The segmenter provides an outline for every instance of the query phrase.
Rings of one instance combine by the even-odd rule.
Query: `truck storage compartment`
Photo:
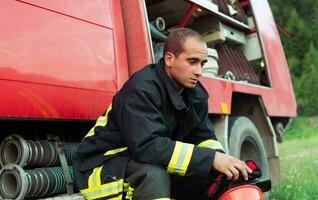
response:
[[[217,22],[215,23],[210,21],[209,24],[211,27],[208,32],[204,33],[203,36],[204,40],[209,44],[210,43],[226,42],[225,41],[232,43],[234,45],[241,45],[245,44],[246,39],[245,37],[245,33],[243,32],[230,27],[221,22]]]
[[[166,37],[175,29],[179,27],[188,27],[195,30],[201,34],[207,43],[209,50],[209,61],[204,68],[203,72],[203,76],[213,78],[223,78],[228,80],[260,85],[269,86],[266,76],[266,70],[264,64],[262,53],[251,9],[248,1],[230,0],[191,0],[187,1],[179,0],[145,0],[148,17],[153,49],[154,61],[158,61],[163,55],[164,42]]]

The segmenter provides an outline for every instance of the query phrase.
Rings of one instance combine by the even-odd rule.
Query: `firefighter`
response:
[[[95,125],[88,133],[82,141],[78,149],[74,160],[75,184],[86,199],[135,199],[139,200],[166,199],[199,199],[205,192],[212,177],[222,172],[229,179],[237,180],[240,174],[246,179],[251,171],[245,163],[231,156],[224,154],[223,147],[216,139],[213,128],[208,117],[208,94],[199,81],[203,65],[207,62],[208,50],[206,44],[198,33],[190,29],[180,28],[169,34],[165,43],[163,58],[156,64],[150,64],[134,74],[117,93],[103,115],[98,118]]]

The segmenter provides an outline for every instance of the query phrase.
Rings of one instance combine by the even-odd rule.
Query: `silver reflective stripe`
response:
[[[183,176],[186,172],[192,156],[194,145],[192,144],[184,143],[177,141],[176,142],[175,147],[169,163],[168,166],[167,171],[170,173],[178,173],[178,174]]]
[[[120,187],[117,185],[112,186],[107,188],[97,190],[92,192],[86,193],[85,192],[85,196],[90,197],[100,194],[104,194],[106,193],[108,197],[108,193],[112,192],[110,191],[114,191],[114,192],[119,190]]]
[[[101,173],[103,166],[98,167],[94,168],[92,173],[91,174],[88,179],[88,186],[89,188],[96,187],[101,185]]]
[[[182,166],[187,155],[191,147],[191,146],[187,144],[183,144],[181,147],[180,155],[178,160],[177,161],[175,168],[177,168],[174,170],[178,173],[182,172],[182,170],[184,167]]]
[[[123,183],[123,179],[120,179],[120,180],[113,182],[108,183],[94,187],[89,187],[80,191],[83,196],[85,196],[85,198],[89,200],[92,199],[97,199],[109,196],[116,195],[117,195],[123,192],[123,187],[124,187]],[[121,195],[115,198],[121,199],[122,195]]]
[[[96,174],[98,173],[93,173],[92,178],[92,185],[93,187],[97,186]]]

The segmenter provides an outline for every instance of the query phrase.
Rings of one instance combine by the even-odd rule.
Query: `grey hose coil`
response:
[[[61,167],[43,168],[39,168],[31,170],[24,170],[19,166],[14,164],[10,164],[3,167],[0,171],[0,199],[17,200],[21,200],[27,197],[36,197],[65,193],[66,191],[66,181],[64,177],[63,171]],[[74,168],[70,167],[71,176],[73,180],[73,169]]]
[[[19,165],[23,167],[26,166],[31,167],[38,166],[36,167],[47,166],[55,166],[59,164],[59,159],[57,151],[56,151],[54,142],[43,140],[34,141],[30,140],[27,141],[18,135],[12,135],[7,137],[1,142],[0,147],[0,162],[1,166],[5,166],[7,164],[15,164]],[[63,147],[64,152],[67,160],[70,165],[71,161],[75,154],[75,152],[79,144],[75,143],[66,143]]]
[[[163,18],[161,17],[157,17],[156,20],[152,21],[151,24],[152,24],[160,31],[164,31],[165,27],[165,22]]]
[[[160,41],[164,42],[167,36],[158,30],[153,24],[149,23],[150,30],[151,34],[152,37]]]

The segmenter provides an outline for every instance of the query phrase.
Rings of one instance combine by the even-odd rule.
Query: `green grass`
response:
[[[301,117],[293,118],[289,124],[284,134],[284,138],[286,141],[289,140],[297,139],[302,138],[308,138],[317,135],[318,137],[318,116],[314,117]]]
[[[281,182],[273,188],[271,195],[271,199],[280,200],[318,200],[318,118],[301,117],[294,120],[286,132],[284,143],[279,146],[280,150],[281,168]]]

